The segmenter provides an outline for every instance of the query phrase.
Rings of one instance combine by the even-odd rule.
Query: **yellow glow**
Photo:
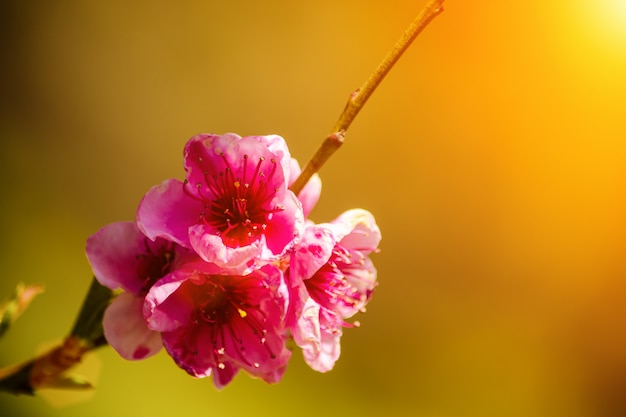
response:
[[[626,1],[622,0],[606,0],[605,10],[611,15],[613,21],[619,22],[622,29],[626,24]]]
[[[584,7],[581,8],[582,16],[587,23],[592,31],[595,35],[601,37],[603,41],[609,44],[626,46],[626,0],[603,0],[592,2],[584,2]]]

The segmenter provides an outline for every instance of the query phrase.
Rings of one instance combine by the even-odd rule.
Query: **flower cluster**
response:
[[[195,377],[211,376],[218,389],[228,384],[240,369],[269,383],[280,381],[291,355],[286,343],[291,340],[302,349],[305,361],[314,369],[322,372],[330,370],[339,356],[342,328],[355,326],[345,321],[364,308],[376,286],[376,271],[368,255],[377,250],[381,235],[372,215],[363,209],[349,210],[330,223],[316,224],[307,218],[320,195],[322,181],[315,175],[297,196],[288,188],[301,172],[297,161],[291,157],[285,141],[277,135],[243,137],[230,133],[224,135],[200,134],[188,140],[184,150],[185,180],[169,179],[149,190],[140,202],[135,222],[120,222],[109,224],[87,239],[86,252],[96,278],[103,286],[121,291],[105,311],[103,325],[107,341],[123,357],[132,361],[155,355],[163,346],[179,367]]]

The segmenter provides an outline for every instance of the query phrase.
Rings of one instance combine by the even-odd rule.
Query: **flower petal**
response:
[[[184,183],[175,179],[169,179],[158,185],[151,188],[141,201],[137,213],[137,225],[144,234],[153,240],[159,237],[173,241],[185,247],[190,248],[188,230],[190,226],[197,223],[203,210],[203,203],[189,196],[184,190]]]
[[[267,224],[265,235],[267,243],[267,247],[273,256],[281,255],[292,246],[289,245],[294,243],[294,239],[301,235],[304,229],[304,221],[301,204],[291,191],[287,191],[285,197],[281,202],[283,210],[273,213]]]
[[[226,246],[221,237],[211,233],[205,225],[199,224],[190,227],[189,232],[190,243],[192,247],[204,261],[214,263],[219,266],[243,273],[247,262],[260,254],[265,240],[264,236],[259,240],[249,245],[234,248]]]
[[[150,329],[161,332],[170,332],[177,329],[188,321],[192,311],[190,307],[192,303],[189,298],[187,293],[177,291],[180,286],[187,280],[193,277],[193,274],[187,271],[175,271],[155,283],[146,296],[143,306],[143,315]]]
[[[343,213],[331,223],[336,227],[337,237],[341,245],[348,249],[353,249],[361,251],[365,256],[376,250],[381,240],[381,232],[375,221],[374,217],[369,211],[362,209],[352,209]]]
[[[223,364],[223,368],[218,367],[213,370],[213,381],[216,388],[220,390],[230,383],[239,371],[238,367],[229,361],[225,361]]]
[[[291,258],[290,269],[292,274],[300,279],[307,279],[314,275],[321,267],[329,261],[336,242],[331,230],[323,225],[314,225],[306,228],[301,240],[298,244]]]
[[[118,296],[109,306],[105,312],[103,320],[104,334],[109,344],[124,358],[128,360],[137,360],[144,359],[157,353],[162,348],[162,341],[160,333],[150,330],[145,323],[142,311],[143,299],[130,293],[125,293]]]
[[[112,289],[123,288],[128,291],[138,294],[144,283],[141,277],[137,276],[136,271],[137,255],[145,237],[133,222],[118,222],[106,225],[87,239],[86,248],[87,257],[96,278],[102,285]]]
[[[304,360],[313,369],[319,372],[326,372],[331,370],[340,355],[340,339],[342,332],[341,327],[342,323],[339,318],[321,307],[310,298],[305,304],[302,314],[296,326],[292,331],[294,340],[298,346],[302,348]]]
[[[198,327],[189,327],[183,326],[172,331],[163,333],[163,343],[168,353],[179,367],[192,376],[199,378],[210,376],[215,366],[214,355],[211,353],[212,347],[211,335],[205,332],[199,331]]]
[[[251,136],[245,137],[253,139],[263,144],[270,152],[276,156],[278,161],[283,169],[283,176],[286,188],[288,184],[288,179],[290,176],[288,172],[291,166],[291,156],[286,141],[280,135],[265,135],[263,136]]]
[[[297,196],[302,205],[304,216],[305,218],[309,216],[311,212],[319,200],[321,195],[322,183],[320,177],[316,172],[309,180]],[[293,184],[300,174],[301,170],[299,165],[296,159],[292,158],[290,165],[289,188]]]

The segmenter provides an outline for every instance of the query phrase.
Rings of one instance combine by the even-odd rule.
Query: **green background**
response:
[[[35,398],[0,395],[0,416],[280,416],[591,417],[626,416],[625,258],[626,238],[626,11],[619,1],[568,0],[511,2],[447,0],[446,10],[422,35],[386,79],[354,123],[343,148],[322,168],[323,195],[311,218],[327,222],[346,209],[360,206],[373,212],[383,232],[382,251],[374,257],[381,282],[358,329],[345,329],[341,357],[332,373],[319,374],[307,368],[297,351],[281,383],[271,386],[242,374],[220,393],[206,380],[191,379],[163,353],[143,362],[126,362],[108,348],[89,356],[82,371],[98,388],[88,395],[48,391]],[[286,138],[293,155],[304,164],[327,134],[351,92],[365,80],[422,6],[423,1],[392,0],[248,1],[5,1],[0,12],[3,48],[1,114],[0,298],[8,295],[18,282],[43,283],[47,289],[0,342],[0,367],[22,361],[68,332],[92,277],[84,253],[85,238],[109,222],[133,219],[138,201],[149,188],[167,178],[183,178],[182,147],[196,133],[279,134]]]

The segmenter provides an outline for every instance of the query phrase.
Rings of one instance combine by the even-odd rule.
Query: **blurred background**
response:
[[[281,383],[271,386],[242,374],[222,392],[216,391],[209,380],[193,380],[164,353],[143,362],[126,362],[108,347],[89,356],[82,371],[98,388],[85,396],[50,390],[35,398],[0,395],[0,416],[244,415],[483,417],[614,417],[626,415],[626,109],[626,2],[618,0],[568,0],[511,2],[447,0],[446,11],[429,26],[386,79],[353,124],[344,146],[321,171],[325,191],[311,218],[327,222],[348,208],[362,207],[374,212],[383,233],[382,251],[374,257],[381,282],[358,329],[347,329],[342,339],[342,355],[334,370],[325,375],[309,370],[297,351]],[[0,299],[9,295],[18,282],[43,283],[47,289],[0,342],[0,367],[25,360],[69,331],[92,276],[83,252],[86,238],[108,222],[134,219],[137,203],[149,188],[167,178],[183,178],[182,147],[196,133],[280,134],[287,140],[293,155],[304,164],[320,144],[342,109],[350,92],[362,84],[426,1],[393,0],[245,1],[2,1],[0,15],[2,53],[0,131],[1,136]]]

